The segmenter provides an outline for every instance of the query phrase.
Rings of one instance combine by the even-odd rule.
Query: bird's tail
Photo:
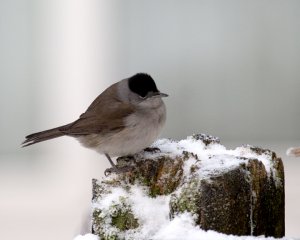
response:
[[[47,130],[31,134],[25,137],[26,138],[24,142],[22,143],[22,147],[30,146],[31,145],[40,142],[55,138],[65,135],[66,134],[62,131],[60,131],[69,125],[64,125],[66,126],[63,126]]]

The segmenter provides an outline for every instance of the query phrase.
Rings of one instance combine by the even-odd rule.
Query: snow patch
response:
[[[113,203],[119,202],[120,197],[127,195],[127,193],[123,188],[119,187],[116,187],[112,189],[112,192],[104,196],[102,200],[94,204],[94,207],[96,207],[100,209],[109,209]]]
[[[183,151],[189,152],[195,154],[201,162],[201,166],[205,169],[204,173],[212,170],[218,172],[218,171],[229,170],[243,162],[247,163],[248,159],[257,159],[263,163],[268,174],[270,175],[273,166],[272,159],[272,155],[265,153],[259,154],[252,150],[251,151],[251,146],[238,147],[235,149],[227,149],[222,145],[217,143],[213,143],[206,146],[202,141],[194,139],[192,136],[178,142],[168,139],[159,139],[151,146],[159,148],[161,152],[154,154],[149,155],[150,158],[155,158],[158,156],[167,154],[171,157],[182,155]]]
[[[132,209],[135,216],[139,219],[139,223],[141,227],[136,231],[135,235],[135,239],[144,239],[146,235],[148,239],[156,233],[165,223],[169,221],[169,204],[170,196],[158,196],[154,198],[149,197],[140,187],[133,186],[131,196],[130,198],[132,202]]]
[[[89,233],[89,234],[84,235],[80,235],[76,236],[73,240],[100,240],[98,236],[94,235]]]

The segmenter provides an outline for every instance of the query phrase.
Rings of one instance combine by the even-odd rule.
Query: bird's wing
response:
[[[133,106],[120,100],[117,95],[113,88],[116,86],[112,86],[104,91],[104,92],[97,97],[89,107],[86,112],[81,115],[79,119],[63,128],[60,129],[64,134],[69,135],[85,135],[89,134],[98,133],[104,135],[110,133],[121,131],[125,127],[124,123],[124,119],[135,111]]]

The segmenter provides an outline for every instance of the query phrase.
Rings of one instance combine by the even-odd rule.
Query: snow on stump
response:
[[[100,181],[93,179],[93,201],[92,232],[104,239],[163,239],[167,229],[175,229],[169,226],[180,224],[187,224],[185,219],[190,219],[188,224],[192,225],[199,230],[212,230],[226,234],[283,237],[285,233],[284,214],[284,171],[282,161],[272,151],[248,145],[229,150],[220,144],[219,139],[201,134],[197,134],[180,141],[175,141],[168,139],[161,139],[154,143],[152,151],[143,151],[131,157],[117,158],[117,166],[130,166],[134,169],[130,172],[118,175],[113,174]]]

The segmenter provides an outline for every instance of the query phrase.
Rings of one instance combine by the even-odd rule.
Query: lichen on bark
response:
[[[120,196],[116,201],[112,201],[108,209],[102,208],[96,204],[93,211],[93,232],[101,237],[101,239],[112,239],[116,240],[119,239],[120,233],[124,232],[128,230],[138,228],[139,224],[137,219],[132,212],[131,207],[126,197]],[[94,184],[94,189],[97,191],[98,186]]]

